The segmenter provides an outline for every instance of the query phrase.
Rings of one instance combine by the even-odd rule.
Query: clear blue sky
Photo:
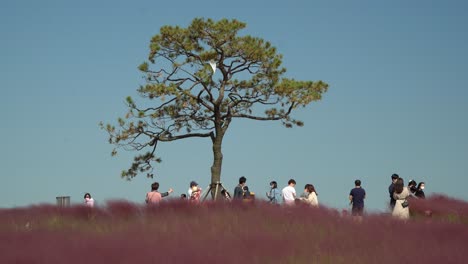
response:
[[[212,157],[209,139],[193,139],[160,145],[159,154],[164,162],[157,167],[156,178],[152,180],[141,175],[130,182],[120,179],[120,171],[129,167],[133,153],[122,153],[116,158],[110,158],[112,146],[107,143],[107,135],[97,127],[100,121],[113,122],[127,111],[123,101],[128,94],[137,99],[136,87],[144,82],[136,67],[147,58],[149,40],[164,25],[187,26],[193,18],[235,18],[247,23],[248,27],[242,33],[261,37],[272,42],[284,56],[284,65],[288,70],[286,76],[306,80],[324,80],[331,86],[322,101],[296,113],[295,117],[306,122],[303,128],[287,129],[275,122],[234,121],[223,145],[224,159],[222,182],[232,190],[239,177],[245,175],[251,190],[262,198],[271,180],[277,180],[283,188],[289,178],[296,178],[299,193],[306,182],[316,186],[321,204],[339,208],[346,208],[348,194],[357,178],[361,179],[368,194],[367,207],[372,210],[383,210],[388,200],[387,189],[392,173],[398,173],[406,180],[426,181],[427,194],[437,192],[468,200],[468,182],[468,48],[468,3],[464,1],[157,1],[0,1],[0,87],[1,91],[0,168],[0,207],[22,206],[34,203],[54,203],[57,195],[70,195],[73,202],[81,202],[84,192],[90,192],[99,203],[118,197],[141,203],[152,181],[160,181],[162,191],[173,186],[176,195],[187,191],[189,180],[197,180],[204,188],[209,182]]]

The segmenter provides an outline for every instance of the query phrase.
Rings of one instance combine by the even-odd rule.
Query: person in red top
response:
[[[158,191],[159,187],[159,183],[158,182],[154,182],[151,186],[151,192],[146,193],[146,197],[145,202],[148,204],[158,204],[161,202],[162,198],[167,196],[174,191],[172,189],[171,187],[168,192],[163,193],[159,193]]]
[[[200,198],[202,191],[202,190],[198,185],[196,182],[192,181],[190,185],[191,185],[191,192],[189,200],[192,203],[198,203],[200,202]]]

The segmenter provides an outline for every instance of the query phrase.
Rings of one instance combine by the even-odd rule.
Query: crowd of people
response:
[[[408,186],[404,186],[404,180],[398,174],[394,174],[391,176],[392,182],[388,188],[390,199],[390,208],[392,211],[392,215],[398,218],[403,219],[408,219],[410,215],[409,214],[409,207],[411,199],[425,199],[425,192],[424,194],[425,183],[421,181],[418,185],[413,179],[408,182]]]
[[[390,199],[389,206],[393,216],[400,219],[409,219],[409,205],[411,199],[424,199],[425,195],[424,190],[425,186],[424,182],[417,183],[413,180],[408,181],[408,186],[404,186],[404,180],[397,174],[393,174],[391,177],[392,182],[388,188]],[[291,206],[299,204],[305,204],[314,207],[319,207],[318,194],[314,185],[309,183],[305,185],[302,195],[296,195],[296,180],[290,179],[285,187],[280,190],[278,188],[278,184],[275,180],[270,182],[270,191],[266,193],[266,197],[269,203],[277,205]],[[239,184],[233,189],[233,196],[221,185],[220,193],[223,200],[228,202],[235,201],[252,201],[256,195],[248,189],[246,176],[239,177]],[[360,180],[354,180],[355,187],[349,192],[349,198],[352,215],[361,220],[364,213],[364,201],[366,197],[366,190],[362,188]],[[172,187],[166,192],[159,192],[159,182],[155,182],[151,184],[151,191],[146,194],[145,202],[150,205],[157,205],[166,197],[173,193]],[[180,199],[196,204],[201,202],[202,194],[202,190],[197,182],[191,180],[187,193],[180,194]],[[94,201],[90,194],[86,193],[84,197],[84,204],[89,207],[94,207]]]

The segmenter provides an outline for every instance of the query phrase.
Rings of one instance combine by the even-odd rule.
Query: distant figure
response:
[[[390,199],[390,208],[393,212],[393,208],[395,207],[395,202],[397,201],[393,198],[394,190],[394,185],[399,177],[399,175],[397,174],[393,174],[391,177],[392,182],[388,188]]]
[[[243,176],[239,178],[239,184],[235,187],[234,191],[234,195],[233,199],[235,200],[239,200],[246,199],[250,198],[250,192],[247,185],[246,184],[247,179]]]
[[[412,180],[411,179],[408,183],[408,188],[410,196],[414,197],[415,195],[415,193],[417,189],[416,185],[417,185],[416,181]]]
[[[185,194],[181,194],[180,197],[180,199],[184,201],[187,200],[187,195]]]
[[[305,186],[305,190],[306,196],[302,198],[303,201],[308,204],[315,207],[318,207],[318,195],[313,184],[308,184]]]
[[[393,196],[396,201],[396,203],[392,213],[392,217],[393,216],[397,218],[405,220],[409,218],[409,207],[408,205],[404,206],[407,201],[408,197],[410,197],[410,192],[408,188],[404,186],[404,181],[402,178],[398,178],[395,184],[394,194]]]
[[[277,183],[276,181],[272,181],[271,183],[270,181],[270,191],[266,193],[268,199],[271,204],[280,204],[281,193],[280,192],[277,187]]]
[[[304,190],[302,194],[300,195],[299,200],[303,201],[308,198],[309,195],[308,188],[310,184],[306,184],[304,188]]]
[[[85,206],[90,207],[94,207],[94,200],[91,196],[90,193],[86,193],[84,196],[84,200]]]
[[[200,202],[200,198],[201,196],[202,190],[199,186],[195,181],[192,181],[190,184],[190,193],[189,202],[194,203],[198,203]]]
[[[162,197],[166,197],[167,196],[174,191],[172,189],[171,187],[168,192],[163,193],[159,193],[158,191],[159,187],[159,183],[158,182],[154,182],[151,186],[151,192],[148,192],[146,195],[145,201],[147,204],[151,204],[156,205],[160,203],[162,199]]]
[[[420,182],[417,187],[417,189],[415,193],[415,196],[421,199],[425,199],[425,195],[424,191],[425,187],[425,183],[424,182]]]
[[[349,199],[352,205],[352,215],[359,218],[360,219],[362,219],[363,214],[364,210],[364,199],[366,198],[366,194],[365,190],[361,187],[361,182],[360,180],[356,180],[355,182],[355,186],[356,187],[351,190],[349,195]]]
[[[190,200],[190,198],[192,195],[192,190],[193,186],[198,186],[198,183],[194,181],[191,181],[189,185],[189,188],[187,192],[187,196]]]
[[[294,179],[290,179],[288,182],[288,186],[287,186],[282,189],[282,193],[283,199],[285,205],[294,205],[295,203],[296,196],[296,192],[295,188],[296,182]]]
[[[228,202],[232,200],[230,193],[225,189],[224,188],[221,190],[221,194],[223,198],[223,200]]]
[[[243,189],[244,197],[243,196],[243,201],[250,202],[254,201],[255,197],[255,193],[249,190],[249,188],[246,184]]]

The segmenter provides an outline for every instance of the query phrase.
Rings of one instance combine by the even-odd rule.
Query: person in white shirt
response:
[[[295,188],[296,182],[294,179],[290,179],[288,182],[288,186],[282,189],[282,193],[283,199],[285,205],[294,205],[295,203],[296,196],[296,192]]]
[[[192,194],[194,186],[198,186],[198,183],[194,181],[191,181],[190,184],[190,186],[187,192],[187,197],[190,201],[190,199],[192,196]]]
[[[85,206],[90,207],[94,207],[94,200],[91,196],[90,193],[86,193],[84,196],[84,200]]]

